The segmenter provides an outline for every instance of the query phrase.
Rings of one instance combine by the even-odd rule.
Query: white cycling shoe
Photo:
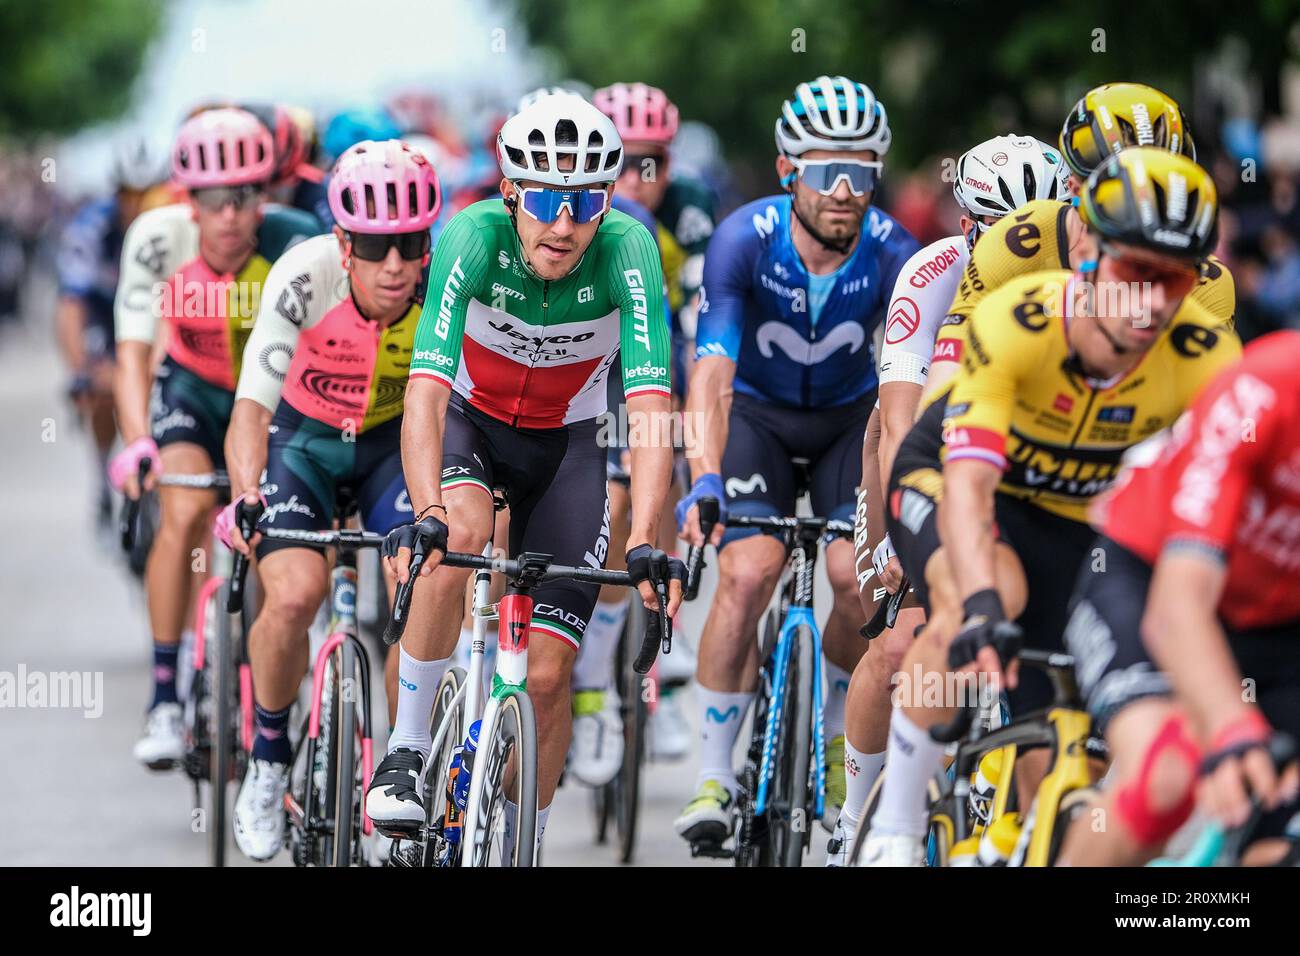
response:
[[[251,759],[234,807],[233,824],[236,845],[245,856],[257,862],[266,862],[275,857],[283,845],[286,823],[284,799],[288,786],[288,764]]]
[[[624,747],[624,731],[617,695],[611,690],[583,690],[573,694],[574,717],[568,769],[579,782],[589,787],[601,787],[613,780],[622,766]]]
[[[849,866],[849,857],[855,837],[857,831],[846,828],[841,818],[837,818],[834,824],[833,830],[827,846],[828,853],[825,865],[829,868]]]
[[[872,832],[867,835],[859,860],[859,866],[870,867],[922,867],[925,862],[925,844],[924,839],[909,835],[889,834],[880,834]]]
[[[180,703],[159,703],[148,714],[144,733],[133,746],[133,754],[137,760],[154,770],[166,770],[171,768],[183,758],[185,748],[183,710]]]
[[[425,810],[421,796],[421,778],[426,758],[418,751],[404,747],[398,747],[386,755],[375,770],[366,795],[366,813],[376,826],[401,833],[422,827],[425,822]]]

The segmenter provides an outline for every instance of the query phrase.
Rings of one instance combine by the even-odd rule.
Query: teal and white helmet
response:
[[[843,77],[820,76],[813,81],[799,84],[791,97],[782,104],[782,113],[775,126],[776,143],[779,151],[786,156],[797,156],[814,149],[839,150],[873,150],[882,159],[892,140],[885,109],[868,86]]]

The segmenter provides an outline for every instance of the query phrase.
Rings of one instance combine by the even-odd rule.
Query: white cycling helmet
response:
[[[781,117],[776,121],[775,134],[778,149],[787,156],[796,156],[813,149],[842,150],[872,150],[882,159],[892,140],[885,109],[868,86],[843,77],[822,76],[810,82],[798,84],[792,97],[783,103]]]
[[[519,113],[541,100],[555,95],[584,97],[579,92],[557,85],[548,87],[544,86],[529,91],[521,95],[516,105],[512,115]]]
[[[1068,189],[1068,171],[1059,152],[1034,138],[1012,134],[992,138],[968,150],[958,160],[953,191],[957,203],[970,214],[1000,218],[1033,199],[1065,199]],[[988,227],[978,220],[980,232]]]
[[[558,187],[571,187],[610,183],[618,179],[623,163],[623,145],[613,122],[592,104],[576,94],[543,96],[506,121],[497,137],[498,160],[503,176],[512,181],[531,180]],[[572,157],[572,161],[560,163],[562,157]]]
[[[141,135],[131,134],[118,139],[112,145],[112,180],[117,187],[141,192],[166,180],[169,172],[165,156],[153,148],[152,143]]]

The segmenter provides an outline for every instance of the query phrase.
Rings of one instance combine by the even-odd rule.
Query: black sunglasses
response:
[[[431,249],[431,237],[427,229],[415,232],[392,234],[348,233],[354,257],[364,261],[375,262],[383,261],[387,257],[389,249],[395,246],[402,260],[411,261],[422,259]]]

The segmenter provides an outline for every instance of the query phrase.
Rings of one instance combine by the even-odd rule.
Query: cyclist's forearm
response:
[[[65,295],[60,298],[56,306],[55,323],[56,338],[61,353],[68,368],[76,372],[84,368],[86,359],[83,335],[85,327],[86,309],[84,302],[74,297]]]
[[[149,396],[152,378],[150,359],[151,344],[145,342],[131,341],[117,342],[116,365],[114,380],[114,399],[119,432],[127,444],[151,434],[149,419]]]
[[[272,412],[257,402],[246,398],[240,398],[235,403],[225,441],[225,452],[233,499],[258,490],[262,473],[266,465],[269,427],[272,419]]]
[[[914,423],[922,391],[921,386],[908,382],[891,382],[881,386],[880,419],[881,431],[877,456],[883,490],[888,487],[889,479],[898,450]],[[864,469],[869,466],[864,454]]]
[[[441,486],[442,450],[446,415],[450,394],[446,386],[428,377],[418,376],[408,380],[404,406],[401,442],[401,455],[404,475],[409,497],[417,516],[434,504],[442,504]]]
[[[666,395],[641,395],[628,400],[628,421],[654,423],[652,427],[634,430],[630,436],[631,480],[631,527],[627,543],[628,550],[640,544],[654,544],[658,541],[660,520],[672,481],[673,455],[672,431],[670,427],[671,401]]]
[[[963,601],[976,592],[995,587],[994,526],[994,497],[1000,473],[996,467],[984,462],[960,459],[945,466],[943,496],[939,506],[937,520],[941,542],[958,590],[957,598]]]
[[[687,455],[692,481],[705,473],[720,474],[722,457],[726,445],[735,371],[735,363],[729,359],[717,356],[706,356],[697,360],[692,371],[686,403],[686,419]]]
[[[1217,617],[1217,606],[1225,578],[1224,568],[1192,555],[1166,555],[1157,562],[1141,627],[1142,638],[1157,668],[1167,674],[1178,698],[1188,712],[1203,740],[1242,715],[1247,708],[1241,674]]]

